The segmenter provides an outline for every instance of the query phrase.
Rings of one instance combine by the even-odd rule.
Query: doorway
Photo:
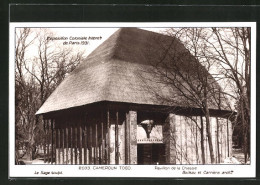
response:
[[[165,144],[138,144],[137,147],[138,160],[138,164],[143,165],[152,165],[161,164],[165,164]]]

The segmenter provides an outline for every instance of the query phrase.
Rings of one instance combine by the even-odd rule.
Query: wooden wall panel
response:
[[[181,164],[182,161],[181,156],[181,151],[182,139],[181,135],[182,137],[181,131],[182,133],[181,125],[181,121],[180,116],[176,116],[175,123],[175,135],[173,137],[175,138],[176,148],[176,164]]]
[[[129,119],[130,123],[130,164],[137,164],[137,112],[135,111],[129,111],[130,121]]]
[[[179,115],[175,115],[175,123],[176,129],[175,133],[176,149],[175,148],[176,156],[176,164],[202,164],[202,157],[201,136],[201,130],[200,117],[192,117],[193,120],[197,120],[198,126],[189,118]],[[223,163],[224,159],[231,155],[232,149],[232,126],[227,124],[227,120],[222,118],[217,120],[214,116],[210,120],[212,138],[213,150],[215,161],[215,163]],[[206,122],[205,118],[202,118],[203,122],[203,141],[205,156],[205,164],[211,164],[210,154],[207,134],[206,131]],[[163,137],[166,137],[165,133]],[[166,151],[167,154],[167,148]]]
[[[71,124],[65,121],[44,120],[44,136],[45,144],[43,147],[45,153],[44,158],[45,163],[52,164],[137,164],[137,111],[131,111],[127,112],[124,120],[119,112],[109,112],[108,110],[106,114],[101,114],[101,118],[93,118],[77,120],[70,120]],[[202,164],[201,133],[200,117],[186,117],[169,113],[168,119],[163,126],[163,135],[166,146],[166,156],[170,155],[166,160],[168,164]],[[216,163],[223,163],[224,159],[232,155],[232,123],[226,119],[213,117],[210,118],[212,138],[213,150]],[[203,144],[205,152],[205,164],[211,164],[210,157],[205,118],[203,118]],[[165,139],[169,136],[169,140]],[[165,130],[169,132],[167,134]]]
[[[169,114],[169,115],[166,120],[164,125],[163,126],[163,141],[165,144],[165,150],[166,160],[166,164],[175,164],[180,161],[178,160],[180,159],[176,159],[176,151],[178,147],[175,145],[179,145],[178,144],[176,141],[176,137],[174,136],[178,135],[175,133],[177,132],[176,127],[176,118],[174,114]]]

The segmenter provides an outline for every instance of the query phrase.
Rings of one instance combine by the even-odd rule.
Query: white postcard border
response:
[[[254,22],[190,22],[180,23],[170,22],[128,23],[76,23],[46,23],[33,23],[28,22],[24,23],[10,23],[9,28],[9,177],[150,177],[161,178],[165,177],[176,178],[194,178],[203,177],[226,178],[253,178],[256,174],[256,23]],[[14,31],[16,27],[76,27],[85,27],[83,28],[92,27],[102,28],[109,27],[144,27],[148,28],[171,27],[251,27],[251,41],[252,46],[251,53],[251,122],[251,165],[166,165],[95,165],[19,165],[15,165],[15,121],[15,86],[14,88],[15,60],[14,49],[15,33]],[[183,174],[184,170],[190,171],[190,174]],[[218,172],[223,173],[225,174],[218,174]],[[191,173],[196,172],[196,174]]]

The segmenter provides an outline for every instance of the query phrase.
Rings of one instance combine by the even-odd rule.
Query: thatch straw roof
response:
[[[171,103],[167,102],[167,98],[171,98],[176,94],[176,90],[157,80],[156,76],[153,72],[154,68],[150,63],[160,58],[165,58],[165,50],[170,44],[174,46],[173,52],[178,53],[186,50],[182,44],[178,40],[172,44],[172,37],[148,31],[135,28],[121,28],[116,32],[89,55],[85,61],[81,62],[77,68],[60,84],[41,107],[36,114],[41,114],[85,105],[97,102],[105,101],[118,102],[122,102],[138,104],[159,105],[174,105]],[[185,63],[182,58],[180,65],[184,69],[190,67],[190,63]],[[183,100],[177,98],[176,106],[182,106]],[[217,108],[212,103],[211,108]]]

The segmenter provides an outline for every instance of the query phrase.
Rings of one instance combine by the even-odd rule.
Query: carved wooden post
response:
[[[163,140],[165,144],[166,163],[167,164],[176,164],[176,145],[175,124],[175,114],[170,113],[163,128]]]
[[[125,123],[126,121],[125,126],[125,163],[126,165],[130,164],[130,117],[128,113],[126,113],[126,118],[124,119],[126,119]]]
[[[126,163],[129,164],[137,164],[137,112],[135,111],[129,111],[129,113],[125,116],[127,117],[126,122]]]

